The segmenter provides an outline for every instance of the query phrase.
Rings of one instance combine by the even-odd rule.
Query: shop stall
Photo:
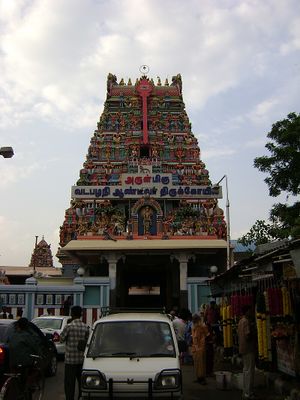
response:
[[[299,349],[300,339],[300,270],[299,266],[300,258],[300,240],[278,242],[258,247],[250,257],[237,263],[228,271],[216,277],[211,282],[211,293],[217,299],[220,306],[221,324],[223,337],[224,357],[235,357],[238,353],[237,325],[242,313],[242,306],[251,305],[255,318],[257,337],[257,366],[265,370],[278,371],[294,377],[299,377],[299,367],[300,353]]]

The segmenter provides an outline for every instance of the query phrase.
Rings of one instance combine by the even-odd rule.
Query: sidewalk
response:
[[[275,372],[271,372],[262,370],[256,370],[256,391],[260,397],[267,398],[274,398],[290,400],[300,400],[300,381],[279,371]],[[222,350],[217,350],[215,353],[215,360],[214,371],[228,371],[232,372],[233,381],[233,385],[237,383],[234,379],[238,378],[240,385],[240,389],[242,386],[242,366],[241,361],[238,357],[226,359],[223,358]]]
[[[197,400],[201,399],[210,400],[241,400],[241,392],[240,390],[228,388],[228,390],[220,390],[217,385],[215,377],[207,377],[207,385],[202,385],[195,381],[195,377],[194,370],[192,365],[182,365],[183,385],[183,390],[184,400]]]
[[[210,400],[242,400],[242,390],[228,383],[224,388],[222,382],[217,382],[216,376],[211,376],[206,379],[207,383],[206,385],[202,385],[195,381],[195,376],[193,366],[189,365],[182,365],[183,385],[183,390],[184,400],[197,400],[201,399]],[[272,388],[265,386],[256,387],[256,392],[258,400],[286,400],[284,395],[275,393]],[[228,371],[228,369],[224,369],[223,371]],[[300,400],[298,399],[291,399],[294,400]]]

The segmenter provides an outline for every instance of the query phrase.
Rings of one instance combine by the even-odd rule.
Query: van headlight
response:
[[[164,370],[162,371],[156,376],[154,385],[156,390],[157,389],[177,389],[181,387],[181,374],[180,370],[176,369],[172,370]]]
[[[107,388],[107,384],[106,381],[105,376],[98,371],[96,370],[83,370],[81,376],[81,381],[82,387],[83,389],[98,390],[103,390]]]

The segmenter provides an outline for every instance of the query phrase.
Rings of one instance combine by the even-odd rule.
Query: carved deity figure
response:
[[[114,75],[111,73],[109,73],[107,79],[107,91],[110,92],[111,87],[115,84],[117,83],[117,79],[116,75]]]
[[[105,149],[105,156],[107,160],[110,159],[111,153],[111,148],[108,144]]]
[[[156,146],[153,146],[152,151],[152,157],[154,158],[158,158],[159,154],[158,150]]]
[[[181,74],[177,74],[177,75],[172,77],[172,84],[170,85],[175,86],[177,86],[179,88],[180,94],[182,91],[182,81]]]
[[[142,212],[143,222],[144,233],[145,235],[150,233],[150,231],[152,224],[152,218],[153,212],[149,206],[146,206]]]
[[[119,144],[121,140],[121,134],[117,133],[115,135],[114,133],[113,139],[114,143]]]
[[[136,157],[138,156],[137,146],[132,146],[131,151],[131,157],[135,158]]]
[[[180,159],[181,160],[185,155],[185,151],[182,146],[178,146],[175,152],[176,157]]]

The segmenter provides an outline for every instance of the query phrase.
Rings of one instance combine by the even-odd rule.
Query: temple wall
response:
[[[71,285],[67,285],[47,286],[38,284],[37,280],[33,278],[27,279],[26,285],[0,285],[0,296],[2,303],[7,309],[16,318],[19,310],[23,311],[22,316],[30,320],[41,315],[46,314],[49,308],[53,315],[69,315],[70,305],[80,305],[83,309],[83,319],[90,327],[100,316],[100,308],[112,305],[110,297],[111,293],[109,282],[107,278],[80,278],[76,277]],[[196,278],[188,278],[187,283],[187,290],[181,291],[181,299],[192,312],[197,312],[203,302],[208,302],[209,288],[204,279],[200,280]],[[64,303],[67,298],[72,299],[68,309]]]

